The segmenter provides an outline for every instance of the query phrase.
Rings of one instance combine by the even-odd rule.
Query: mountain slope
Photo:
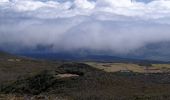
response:
[[[163,61],[170,61],[170,42],[160,42],[158,43],[152,43],[138,49],[137,50],[130,53],[125,57],[128,57],[141,58],[145,59],[149,59]]]
[[[128,57],[123,57],[108,55],[91,54],[85,54],[83,55],[79,53],[67,53],[63,52],[57,53],[49,53],[51,52],[47,53],[47,52],[45,53],[30,53],[18,54],[20,55],[28,57],[30,57],[38,59],[54,60],[57,61],[55,60],[62,61],[87,61],[102,62],[117,62],[124,63],[122,62],[131,63],[141,63],[143,62],[148,63],[146,62],[151,63],[169,63],[167,62],[156,60],[147,60],[140,58],[142,59],[138,58]]]

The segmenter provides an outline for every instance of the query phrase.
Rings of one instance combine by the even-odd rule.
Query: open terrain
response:
[[[83,62],[79,63],[75,62],[60,62],[52,61],[38,60],[22,57],[16,57],[11,55],[5,54],[1,54],[0,58],[0,100],[170,100],[170,76],[169,71],[170,65],[168,64],[131,63],[112,63],[90,62]]]
[[[148,63],[144,64],[140,63],[109,63],[93,62],[84,62],[87,64],[98,69],[100,69],[106,72],[119,72],[117,71],[124,72],[129,72],[144,73],[166,73],[170,72],[170,64],[154,64]]]

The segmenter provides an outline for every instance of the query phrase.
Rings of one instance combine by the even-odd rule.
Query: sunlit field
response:
[[[136,63],[132,64],[134,63],[108,63],[92,62],[86,62],[86,64],[90,65],[95,68],[97,68],[103,70],[107,72],[130,72],[145,73],[165,73],[170,71],[170,64],[152,64],[148,66],[146,65],[134,64]]]

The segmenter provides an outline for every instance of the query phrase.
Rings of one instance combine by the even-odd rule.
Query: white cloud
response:
[[[83,0],[77,0],[62,2],[58,2],[55,0],[48,0],[44,1],[36,0],[1,0],[0,5],[0,48],[5,48],[10,47],[14,49],[33,48],[40,44],[43,45],[53,45],[53,50],[72,50],[79,49],[102,50],[107,50],[122,53],[126,53],[137,49],[150,43],[155,43],[165,41],[170,41],[170,1],[163,0],[159,0],[153,1],[149,3],[135,2],[131,2],[131,0],[99,0],[95,1]],[[20,47],[16,47],[16,45],[20,45]]]
[[[131,7],[133,5],[131,1],[132,0],[118,0],[120,1],[116,0],[98,0],[97,3],[98,5],[99,3],[99,7],[101,5],[105,6],[109,6],[114,8],[119,7]]]
[[[0,3],[10,2],[9,1],[9,0],[1,0]]]
[[[133,2],[130,0],[98,0],[95,2],[96,1],[81,0],[77,0],[61,2],[54,1],[50,0],[42,2],[43,1],[33,0],[10,0],[12,1],[5,0],[1,0],[0,3],[1,7],[0,9],[4,8],[4,4],[6,9],[7,8],[13,11],[20,12],[31,13],[32,10],[32,14],[33,17],[44,15],[45,11],[47,11],[51,19],[51,15],[52,16],[55,18],[56,18],[61,15],[57,14],[60,13],[61,13],[63,18],[64,17],[68,17],[68,15],[72,16],[83,15],[88,15],[99,12],[108,12],[114,15],[115,14],[119,15],[136,17],[145,18],[156,18],[169,17],[170,15],[170,1],[166,0],[156,0],[146,4],[147,3],[137,2]],[[35,12],[39,12],[36,14],[35,16]],[[47,18],[49,17],[47,16],[46,16]],[[7,4],[8,2],[8,6]]]
[[[95,3],[94,2],[90,2],[86,0],[75,0],[74,3],[76,7],[83,9],[93,9],[95,7]]]

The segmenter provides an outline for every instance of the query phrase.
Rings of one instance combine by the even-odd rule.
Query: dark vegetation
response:
[[[46,90],[51,86],[54,84],[55,80],[53,76],[47,71],[42,71],[42,72],[36,75],[25,79],[21,79],[17,80],[8,86],[9,85],[5,86],[5,84],[1,89],[2,92],[7,93],[17,93],[24,94],[22,93],[28,94],[32,94],[36,95],[41,93],[42,92]]]
[[[67,63],[58,67],[54,70],[50,70],[42,71],[39,73],[35,75],[25,78],[19,79],[7,85],[5,85],[1,88],[1,92],[4,93],[11,93],[24,94],[35,95],[45,93],[65,96],[69,97],[70,100],[169,100],[170,98],[170,75],[166,74],[147,74],[147,75],[136,73],[123,73],[119,72],[115,73],[106,73],[100,70],[93,68],[88,65],[80,63]],[[54,76],[62,73],[71,73],[80,75],[79,77],[75,77],[58,79]]]
[[[15,61],[0,61],[0,90],[1,94],[15,94],[26,95],[24,94],[31,95],[41,95],[45,94],[52,95],[67,97],[68,100],[170,100],[170,73],[144,74],[129,72],[125,72],[107,73],[101,70],[97,69],[85,64],[81,63],[52,62],[46,61],[30,60],[22,59],[19,62]],[[78,77],[74,77],[58,78],[55,76],[59,74],[75,74],[80,76]]]
[[[141,63],[137,64],[140,66],[147,67],[152,67],[152,63],[146,62]]]
[[[66,63],[68,64],[64,64],[58,67],[56,71],[56,72],[61,73],[65,73],[76,74],[80,76],[85,76],[91,73],[95,74],[96,73],[99,71],[97,69],[85,64],[81,63]]]
[[[5,60],[9,58],[19,58],[11,54],[5,53],[7,52],[0,51],[0,61]]]

